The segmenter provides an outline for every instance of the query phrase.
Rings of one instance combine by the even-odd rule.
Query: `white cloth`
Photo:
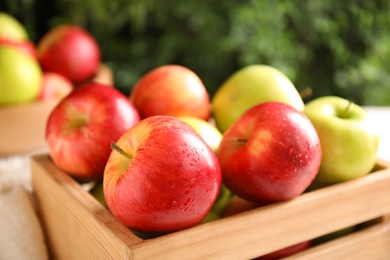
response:
[[[48,253],[44,238],[44,234],[38,217],[36,213],[32,194],[30,166],[28,157],[11,157],[7,158],[0,158],[0,259],[37,260],[44,260],[48,259]]]

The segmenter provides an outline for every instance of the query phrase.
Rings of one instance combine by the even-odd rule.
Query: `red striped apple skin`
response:
[[[254,202],[266,202],[288,200],[300,195],[312,183],[318,172],[322,156],[320,141],[316,131],[309,119],[301,112],[284,103],[276,102],[265,102],[257,105],[246,111],[224,134],[217,153],[222,170],[224,183],[234,193],[247,200]]]
[[[169,116],[153,116],[145,119],[130,129],[118,140],[117,144],[127,155],[127,157],[113,149],[107,163],[104,175],[104,195],[109,208],[113,215],[124,225],[135,230],[147,232],[171,232],[194,226],[201,223],[208,213],[216,200],[220,189],[222,176],[218,160],[215,154],[195,131],[193,128],[179,119]]]
[[[207,121],[211,113],[211,105],[208,92],[200,78],[190,69],[179,65],[165,65],[156,68],[150,71],[141,78],[134,87],[129,97],[139,112],[142,118],[157,115],[167,115],[176,117],[189,116],[199,118]]]

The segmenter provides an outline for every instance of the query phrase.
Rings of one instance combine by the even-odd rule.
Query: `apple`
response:
[[[280,102],[266,102],[257,105],[246,111],[224,134],[217,153],[222,170],[224,183],[233,193],[245,199],[256,203],[287,200],[300,195],[312,182],[317,174],[320,165],[322,154],[318,135],[310,121],[304,114],[291,106]]]
[[[303,251],[311,247],[313,241],[309,240],[281,249],[276,251],[256,258],[254,259],[259,260],[276,260],[284,258]]]
[[[111,151],[110,146],[111,142],[115,141],[128,129],[139,121],[139,114],[126,96],[115,88],[100,84],[91,82],[77,88],[59,102],[50,113],[47,123],[46,130],[46,139],[48,146],[50,156],[56,166],[74,177],[81,180],[95,180],[102,179],[105,166]]]
[[[325,185],[345,181],[363,176],[369,173],[375,165],[379,143],[379,137],[370,124],[368,113],[361,107],[343,98],[335,96],[324,96],[313,100],[307,103],[304,112],[306,116],[310,119],[318,134],[321,142],[323,156],[319,172],[314,182]]]
[[[108,209],[108,207],[104,197],[103,185],[103,181],[102,180],[98,180],[100,181],[97,181],[93,188],[90,190],[90,194],[99,202],[107,209]]]
[[[213,109],[213,114],[218,128],[222,133],[226,131],[230,125],[234,123],[246,110],[257,104],[269,101],[275,101],[285,103],[300,111],[304,110],[304,104],[302,99],[292,82],[280,71],[273,67],[266,65],[256,64],[244,67],[232,74],[217,90],[213,97],[211,102]]]
[[[30,102],[36,99],[41,89],[41,84],[42,72],[38,62],[26,54],[12,47],[3,45],[4,46],[0,46],[0,105],[9,105]]]
[[[74,88],[73,84],[66,78],[59,74],[54,72],[44,72],[42,76],[42,87],[37,99],[42,101],[45,100],[57,99],[61,99],[69,94]]]
[[[236,195],[233,195],[229,202],[228,202],[222,210],[220,214],[220,218],[225,218],[231,216],[257,208],[261,206],[263,206],[263,204],[257,203],[252,202],[244,199]]]
[[[195,117],[191,117],[187,116],[188,117],[178,117],[178,118],[191,126],[204,140],[214,152],[216,152],[220,143],[222,136],[221,132],[213,125],[209,122]]]
[[[61,25],[52,29],[44,35],[37,45],[37,51],[38,59],[44,71],[49,71],[59,73],[71,81],[75,85],[82,83],[92,78],[98,70],[100,63],[100,49],[95,39],[89,32],[78,26],[74,25]]]
[[[114,86],[114,75],[112,70],[107,64],[101,63],[96,73],[92,79],[92,81],[99,83],[104,84],[111,86]]]
[[[219,215],[213,211],[211,210],[202,221],[201,224],[203,224],[214,221],[220,219]]]
[[[11,46],[16,48],[24,52],[29,55],[33,58],[35,59],[37,58],[36,49],[36,48],[33,42],[29,40],[19,41],[12,41],[8,39],[2,38],[0,38],[0,46],[6,45],[7,46]]]
[[[199,118],[204,120],[208,120],[211,112],[211,107],[208,93],[202,81],[194,72],[187,68],[179,65],[164,65],[150,71],[142,77],[135,85],[130,94],[130,99],[140,113],[142,119],[154,115],[167,115],[176,117],[183,116],[190,116]]]
[[[0,12],[0,38],[2,39],[6,39],[13,42],[22,42],[29,39],[28,34],[24,26],[13,16],[9,14],[4,12]]]
[[[221,186],[221,170],[217,157],[204,141],[189,125],[174,117],[163,115],[157,115],[144,119],[124,133],[113,146],[113,150],[107,162],[104,174],[103,185],[104,195],[108,206],[113,215],[124,225],[132,229],[143,232],[160,233],[172,232],[190,227],[201,223],[210,211],[212,206],[216,200]]]
[[[212,207],[212,211],[216,213],[217,215],[221,216],[221,214],[224,208],[229,204],[231,200],[234,196],[230,190],[222,183],[217,199],[213,205]]]

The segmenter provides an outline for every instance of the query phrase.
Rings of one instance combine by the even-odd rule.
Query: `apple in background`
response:
[[[269,101],[275,101],[285,103],[300,111],[304,110],[304,104],[302,99],[292,82],[281,72],[275,68],[265,65],[260,65],[256,64],[244,67],[232,74],[218,89],[212,99],[213,114],[216,122],[217,127],[222,133],[226,131],[230,125],[234,122],[248,109],[257,104]]]
[[[101,63],[95,75],[92,79],[92,81],[99,83],[104,84],[111,86],[114,86],[115,82],[114,81],[114,75],[112,69],[107,65],[103,63]]]
[[[110,147],[111,142],[115,141],[128,129],[139,121],[139,115],[135,108],[129,101],[127,97],[116,89],[108,86],[96,83],[88,83],[77,88],[59,102],[49,115],[46,128],[46,140],[48,145],[50,157],[58,168],[81,180],[97,180],[103,177],[104,168],[111,150]]]
[[[66,78],[61,75],[57,73],[51,72],[44,72],[42,78],[42,85],[40,93],[38,96],[38,100],[44,100],[61,99],[69,94],[74,88],[73,84]]]
[[[0,12],[0,37],[1,39],[5,39],[14,42],[22,42],[30,39],[27,32],[24,26],[13,16],[9,14],[4,12]]]
[[[113,215],[125,226],[138,231],[156,233],[172,232],[190,227],[202,223],[217,198],[221,184],[221,171],[218,160],[215,154],[195,131],[189,125],[174,117],[162,115],[148,117],[124,133],[117,142],[107,162],[104,174],[103,185],[104,195],[108,206]]]
[[[7,39],[0,38],[0,46],[4,46],[3,45],[14,47],[25,53],[29,55],[33,58],[36,59],[37,57],[36,48],[34,44],[29,40],[22,41],[18,42],[14,41],[11,41]]]
[[[34,58],[36,58],[36,49],[34,43],[30,40],[27,32],[24,26],[13,16],[3,12],[0,12],[0,46],[7,45],[15,47],[24,52],[29,54]]]
[[[100,48],[92,35],[81,27],[74,25],[62,25],[54,28],[44,35],[37,45],[37,51],[38,59],[44,71],[49,71],[59,73],[71,81],[75,85],[82,83],[92,78],[96,73],[100,64]]]
[[[178,117],[178,118],[191,126],[204,140],[214,152],[216,152],[222,138],[222,135],[218,129],[213,125],[207,121],[194,117]]]
[[[361,107],[343,98],[334,96],[325,96],[313,100],[306,104],[304,112],[311,121],[315,128],[319,136],[322,148],[323,157],[319,172],[314,182],[318,184],[330,184],[345,181],[366,175],[372,170],[375,165],[379,143],[379,137],[371,126],[368,113]]]
[[[135,85],[130,94],[130,99],[140,113],[141,118],[157,115],[167,115],[176,117],[183,116],[190,116],[199,118],[204,120],[208,120],[211,112],[211,107],[208,93],[204,85],[199,77],[194,72],[187,68],[179,65],[164,65],[152,70],[143,76]]]
[[[36,99],[41,89],[41,85],[42,71],[37,61],[19,50],[9,46],[0,46],[0,105],[10,105],[30,102]]]
[[[287,200],[300,195],[312,182],[317,174],[321,160],[321,147],[318,136],[311,122],[303,113],[284,103],[276,102],[266,102],[257,105],[245,112],[224,134],[217,153],[222,170],[224,183],[233,193],[245,199],[256,203]]]

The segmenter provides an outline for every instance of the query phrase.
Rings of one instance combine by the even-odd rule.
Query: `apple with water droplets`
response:
[[[312,183],[318,172],[322,156],[321,146],[316,130],[308,118],[301,112],[289,105],[279,102],[266,102],[257,105],[246,111],[224,134],[217,152],[223,175],[224,184],[234,193],[247,200],[255,202],[266,202],[279,201],[291,199],[299,195]]]
[[[171,116],[160,115],[149,117],[141,121],[123,134],[116,143],[112,145],[113,149],[107,162],[104,174],[103,184],[104,196],[111,212],[122,224],[134,230],[145,232],[162,233],[175,231],[194,226],[201,223],[208,213],[216,200],[220,189],[222,176],[220,166],[216,155],[202,138],[193,128],[179,119]]]

